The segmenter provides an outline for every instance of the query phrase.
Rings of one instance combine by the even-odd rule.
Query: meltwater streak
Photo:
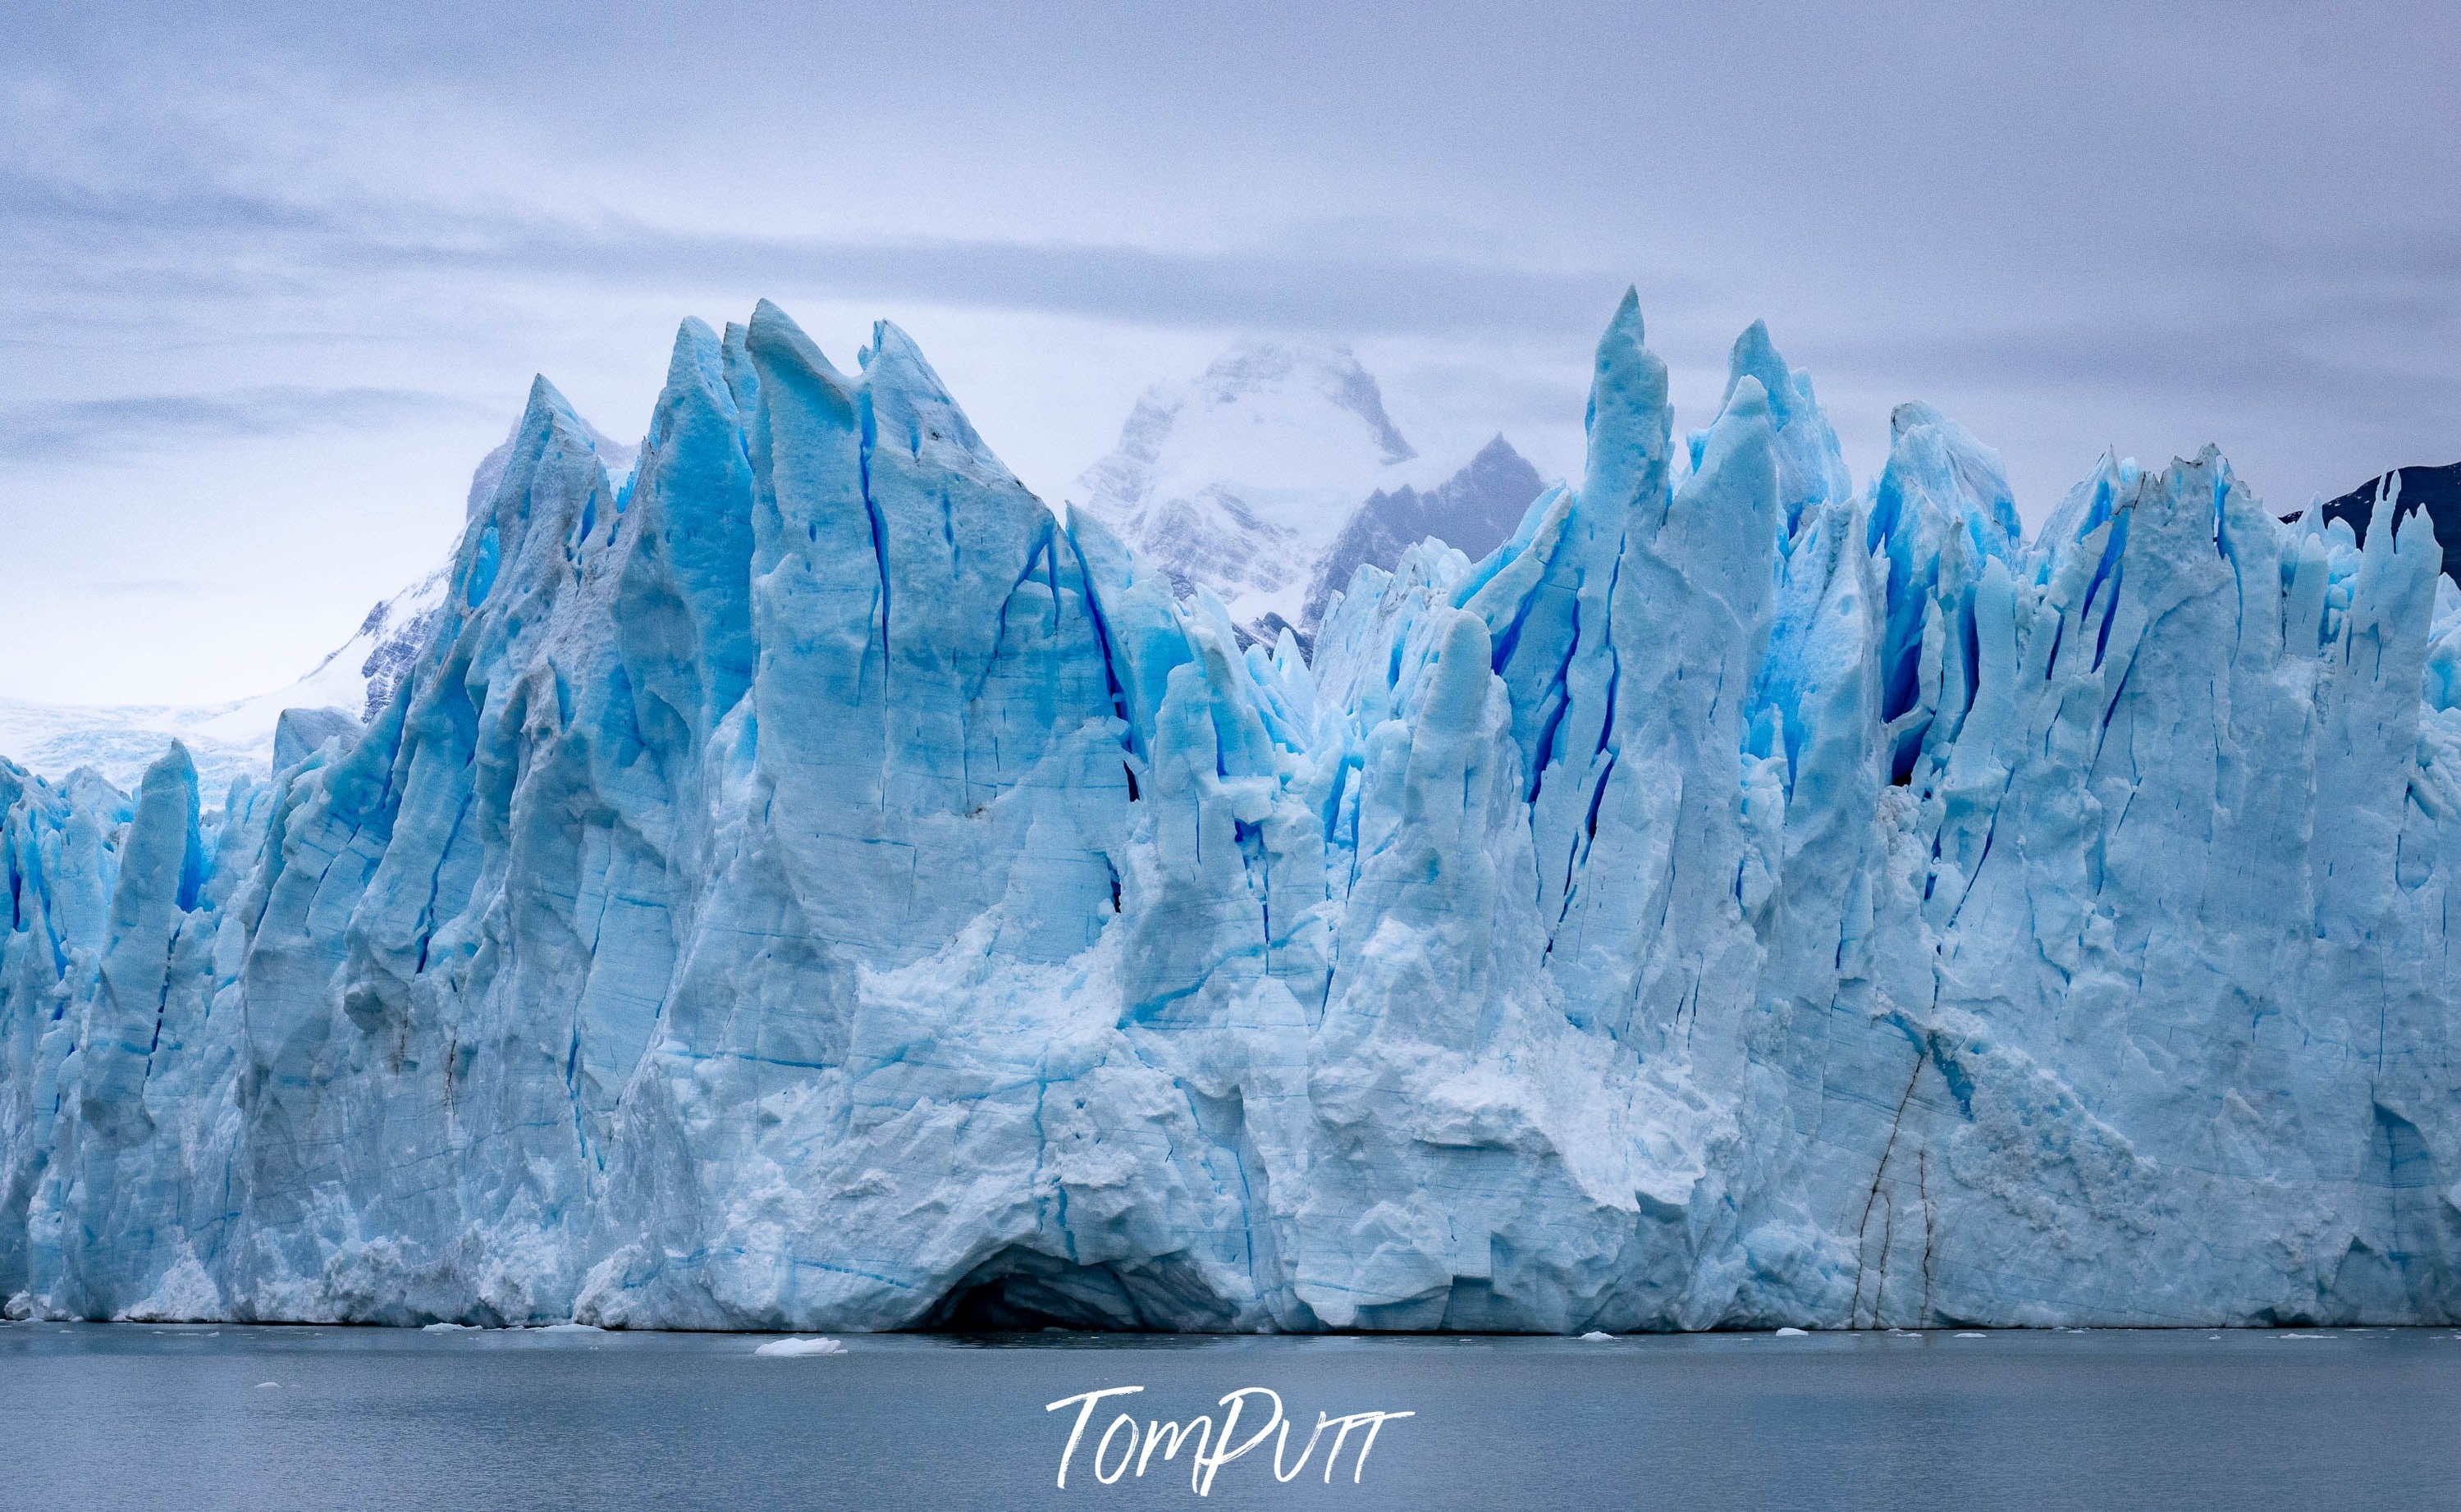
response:
[[[752,1337],[676,1334],[23,1324],[0,1328],[0,1439],[12,1447],[0,1502],[71,1512],[239,1507],[542,1509],[1200,1507],[1784,1509],[2177,1509],[2432,1505],[2448,1498],[2461,1437],[2461,1337],[2450,1331],[2091,1332],[1645,1336],[1595,1341],[1523,1338],[857,1337],[830,1358],[759,1358]],[[1260,1455],[1230,1462],[1201,1501],[1180,1473],[1055,1489],[1052,1470],[1068,1425],[1042,1404],[1075,1392],[1138,1382],[1146,1415],[1186,1418],[1238,1385],[1268,1384],[1305,1416],[1362,1405],[1419,1414],[1387,1431],[1359,1483],[1308,1474],[1278,1484]]]

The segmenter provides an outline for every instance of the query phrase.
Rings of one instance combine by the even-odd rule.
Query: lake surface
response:
[[[1651,1336],[1594,1342],[1505,1338],[845,1337],[839,1355],[761,1358],[751,1335],[24,1324],[0,1327],[0,1507],[81,1509],[715,1508],[1274,1507],[1804,1509],[2402,1508],[2461,1505],[2461,1335],[2452,1331]],[[1277,1392],[1293,1431],[1277,1480],[1269,1443],[1219,1466],[1206,1500],[1191,1491],[1191,1441],[1135,1474],[1119,1429],[1096,1479],[1095,1441],[1123,1410],[1146,1423],[1224,1416],[1218,1397],[1259,1385]],[[1325,1483],[1329,1429],[1303,1467],[1295,1463],[1319,1414],[1414,1413],[1383,1422],[1362,1467],[1355,1430]],[[1044,1409],[1078,1393],[1143,1385],[1094,1408],[1061,1490],[1055,1482],[1078,1408]],[[1269,1419],[1265,1397],[1249,1396],[1231,1448]]]

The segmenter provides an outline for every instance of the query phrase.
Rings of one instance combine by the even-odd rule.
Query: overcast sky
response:
[[[203,700],[280,686],[347,636],[367,606],[439,559],[459,529],[466,477],[543,370],[604,430],[629,440],[643,429],[677,318],[737,319],[761,295],[782,302],[843,365],[882,315],[912,330],[995,448],[1047,497],[1107,448],[1141,388],[1192,372],[1235,334],[1288,332],[1352,344],[1423,454],[1463,457],[1501,429],[1551,474],[1575,470],[1588,352],[1625,284],[1638,285],[1654,343],[1676,369],[1680,426],[1706,423],[1732,335],[1756,315],[1819,387],[1860,480],[1878,467],[1894,403],[1927,398],[2001,449],[2031,522],[2108,446],[2153,464],[2216,440],[2265,500],[2287,510],[2395,464],[2461,458],[2461,26],[2441,4],[1452,6],[695,4],[135,5],[10,6],[0,53],[0,695],[75,701]]]

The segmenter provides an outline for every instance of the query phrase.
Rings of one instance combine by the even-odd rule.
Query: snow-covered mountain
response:
[[[1434,480],[1385,412],[1380,387],[1347,348],[1294,341],[1246,340],[1232,346],[1193,381],[1152,388],[1134,407],[1114,451],[1084,472],[1069,494],[1072,501],[1099,517],[1184,593],[1201,586],[1218,596],[1240,629],[1270,644],[1282,625],[1298,626],[1316,567],[1365,500],[1380,491]]]

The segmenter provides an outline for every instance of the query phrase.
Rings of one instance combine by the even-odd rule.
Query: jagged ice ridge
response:
[[[176,747],[126,796],[91,775],[55,786],[0,763],[0,1292],[12,1315],[847,1330],[963,1321],[1251,1330],[2453,1321],[2461,1231],[2451,894],[2461,868],[2461,603],[2440,592],[2432,531],[2274,522],[2213,451],[2156,474],[2108,460],[2025,543],[1995,456],[1931,409],[1901,407],[1884,474],[1858,494],[1810,391],[1755,327],[1739,341],[1722,413],[1677,454],[1665,377],[1629,296],[1598,346],[1584,477],[1548,491],[1484,562],[1430,541],[1330,603],[1314,650],[1245,648],[1215,600],[1187,604],[1090,516],[1056,520],[993,457],[904,334],[883,324],[848,376],[772,306],[722,337],[688,321],[637,467],[619,483],[565,401],[540,382],[497,484],[477,503],[424,649],[369,725],[297,728],[275,773],[208,814]]]

